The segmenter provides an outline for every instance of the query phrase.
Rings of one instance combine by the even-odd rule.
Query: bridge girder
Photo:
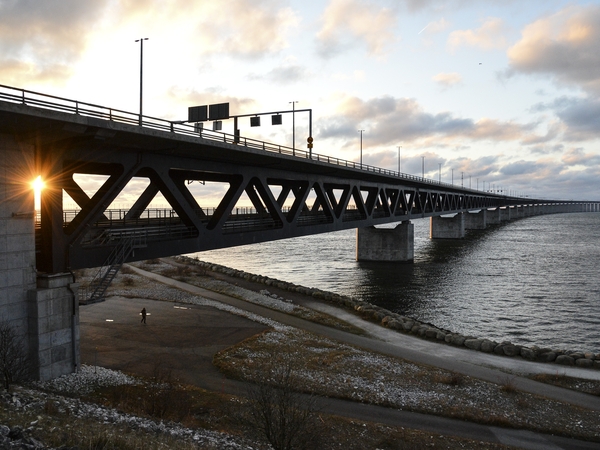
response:
[[[334,231],[499,206],[508,204],[507,200],[475,193],[451,192],[440,186],[415,186],[385,176],[378,179],[363,180],[351,171],[326,175],[294,170],[293,165],[283,164],[276,156],[267,164],[256,165],[206,158],[195,148],[181,149],[178,153],[144,152],[137,148],[125,148],[103,141],[78,139],[67,143],[62,141],[60,153],[51,148],[45,157],[52,159],[47,179],[52,180],[42,199],[42,241],[38,269],[47,272],[53,272],[102,265],[119,239],[136,233],[148,236],[129,259],[138,260]],[[108,208],[134,178],[145,178],[150,182],[130,208],[115,220]],[[200,204],[187,186],[194,181],[219,183],[227,186],[213,212]],[[150,218],[144,223],[140,218],[154,197],[160,193],[175,212],[168,222]],[[76,175],[104,175],[107,179],[93,196],[88,196],[76,181]],[[66,217],[62,199],[63,190],[77,203],[80,209],[72,218]],[[252,203],[252,214],[239,214],[235,208],[243,195]]]

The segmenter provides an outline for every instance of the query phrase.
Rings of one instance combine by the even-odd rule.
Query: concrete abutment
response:
[[[38,275],[36,269],[35,220],[34,194],[32,184],[35,172],[35,151],[33,145],[17,141],[13,136],[0,134],[0,152],[2,156],[0,163],[0,321],[13,329],[24,353],[28,356],[34,379],[49,379],[73,372],[79,360],[79,328],[77,296],[77,285],[73,283],[72,275]]]

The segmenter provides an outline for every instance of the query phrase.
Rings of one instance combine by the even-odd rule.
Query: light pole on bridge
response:
[[[293,139],[293,144],[292,147],[294,152],[295,150],[295,104],[299,102],[297,101],[291,101],[290,104],[292,104],[293,109],[292,110],[292,119]]]
[[[402,146],[398,146],[398,172],[400,175],[401,171],[401,150]]]
[[[150,38],[140,38],[134,42],[140,42],[140,81],[139,104],[139,125],[142,126],[142,122],[143,90],[143,41]]]
[[[363,158],[363,132],[366,130],[361,130],[357,130],[360,132],[360,164],[362,170]]]

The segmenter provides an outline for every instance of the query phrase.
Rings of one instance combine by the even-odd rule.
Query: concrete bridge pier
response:
[[[474,213],[468,212],[464,214],[465,222],[465,230],[482,230],[486,228],[488,223],[487,218],[488,214],[487,209],[483,209],[478,212]]]
[[[493,225],[500,224],[501,222],[501,208],[494,208],[496,209],[487,210],[486,216],[486,220],[488,225]]]
[[[77,290],[71,274],[47,275],[38,273],[36,268],[35,220],[36,216],[32,183],[36,174],[35,150],[33,145],[18,141],[12,135],[0,134],[0,225],[0,321],[14,330],[31,365],[31,376],[35,379],[46,380],[73,372],[79,361],[79,340]]]
[[[461,239],[465,237],[465,213],[459,213],[452,217],[435,216],[430,218],[430,239]]]
[[[356,261],[362,261],[412,262],[414,262],[414,225],[409,221],[404,221],[392,229],[386,228],[376,228],[373,226],[356,229]]]
[[[28,292],[30,351],[34,378],[41,380],[48,380],[76,371],[79,366],[80,357],[79,350],[79,319],[78,284],[74,282],[74,276],[68,272],[63,274],[39,275],[37,279],[37,288]]]

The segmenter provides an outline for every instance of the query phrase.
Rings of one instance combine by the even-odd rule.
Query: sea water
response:
[[[600,213],[573,213],[530,217],[492,226],[482,231],[469,231],[463,240],[429,240],[429,219],[415,220],[415,259],[413,264],[359,262],[355,261],[355,229],[198,253],[193,255],[203,260],[309,287],[314,287],[364,300],[388,309],[446,329],[468,335],[530,346],[534,345],[600,353]]]

